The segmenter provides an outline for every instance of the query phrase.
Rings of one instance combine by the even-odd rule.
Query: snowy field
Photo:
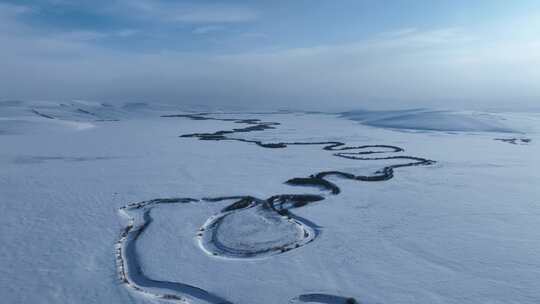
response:
[[[410,304],[457,303],[540,303],[540,113],[488,113],[421,110],[376,112],[358,111],[339,114],[287,112],[198,114],[173,107],[141,104],[111,105],[85,102],[53,103],[0,102],[0,303],[227,303],[244,304],[315,303]]]

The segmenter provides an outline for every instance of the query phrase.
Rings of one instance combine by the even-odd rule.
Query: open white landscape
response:
[[[540,0],[473,0],[299,0],[0,0],[0,304],[540,304]]]
[[[385,111],[356,111],[341,113],[278,111],[193,111],[186,107],[143,103],[111,104],[92,102],[38,102],[8,101],[0,102],[0,293],[2,303],[224,303],[247,304],[311,303],[416,304],[451,303],[540,303],[540,113],[531,112],[489,112],[429,110]]]

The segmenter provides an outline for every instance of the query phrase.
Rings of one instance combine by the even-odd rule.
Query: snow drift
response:
[[[403,129],[433,131],[477,132],[495,132],[512,133],[519,131],[507,125],[504,118],[492,113],[473,112],[461,111],[447,111],[441,110],[437,111],[420,109],[413,110],[393,111],[354,111],[342,113],[343,117],[357,121],[370,126],[397,129]]]

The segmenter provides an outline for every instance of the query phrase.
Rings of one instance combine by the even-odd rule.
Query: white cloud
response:
[[[169,14],[169,18],[174,21],[190,23],[233,23],[254,21],[258,18],[258,14],[251,9],[242,7],[216,6],[199,6],[184,9],[180,8]]]
[[[66,31],[58,33],[49,34],[48,38],[56,40],[68,41],[77,42],[93,42],[104,39],[119,38],[124,38],[133,36],[139,33],[139,31],[134,29],[120,29],[122,30],[102,31],[76,30]]]
[[[135,18],[140,18],[149,19],[158,22],[173,22],[198,24],[211,23],[238,23],[254,21],[258,18],[258,12],[248,7],[233,5],[215,5],[196,3],[190,4],[174,3],[158,1],[144,0],[122,0],[108,9],[115,14],[120,13],[124,16],[131,16]]]
[[[413,33],[418,32],[418,29],[416,28],[408,27],[406,28],[402,28],[390,31],[384,32],[379,34],[379,36],[389,38],[393,38],[410,35],[411,34],[415,34]]]
[[[114,35],[120,37],[130,37],[138,34],[141,31],[134,29],[123,29],[114,32]]]
[[[6,18],[7,17],[13,17],[34,11],[35,9],[30,6],[22,5],[17,5],[5,3],[0,3],[0,17]]]
[[[191,32],[194,34],[202,35],[211,33],[218,32],[225,30],[225,27],[220,25],[209,25],[207,26],[203,26],[197,27]]]

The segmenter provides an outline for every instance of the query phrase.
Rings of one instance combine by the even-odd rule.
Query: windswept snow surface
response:
[[[200,116],[169,106],[131,104],[122,106],[78,101],[67,103],[33,103],[12,101],[0,103],[0,274],[0,295],[5,303],[147,303],[166,302],[262,304],[301,303],[367,303],[540,303],[540,250],[540,133],[540,116],[533,113],[466,114],[474,121],[480,116],[482,123],[454,121],[463,114],[429,111],[363,113],[362,121],[385,121],[384,129],[362,124],[333,115],[298,113],[213,113]],[[402,127],[425,130],[459,131],[455,132],[395,132]],[[411,162],[413,156],[421,165],[399,166]],[[444,120],[445,127],[425,127]],[[216,131],[239,129],[231,134]],[[344,145],[327,148],[332,142]]]
[[[427,131],[468,132],[489,132],[512,133],[521,133],[530,131],[538,126],[534,123],[528,123],[528,115],[520,115],[520,113],[491,113],[467,111],[430,110],[422,109],[412,109],[414,110],[391,111],[353,111],[342,113],[343,117],[358,121],[365,125],[395,129]]]

